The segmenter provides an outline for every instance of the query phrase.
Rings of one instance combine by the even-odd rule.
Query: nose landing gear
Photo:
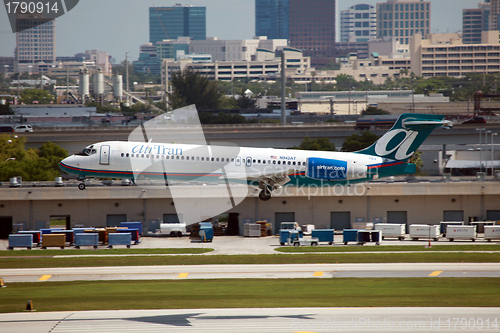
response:
[[[84,183],[83,182],[79,184],[78,187],[79,190],[85,190],[86,187]]]
[[[260,191],[259,195],[259,199],[263,201],[269,201],[271,198],[271,193],[267,185]]]

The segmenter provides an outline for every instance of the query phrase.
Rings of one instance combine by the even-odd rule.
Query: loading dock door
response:
[[[443,221],[464,221],[464,213],[462,210],[459,210],[455,211],[443,211]]]
[[[287,212],[283,213],[275,213],[275,221],[273,230],[274,234],[278,234],[280,229],[281,223],[282,222],[295,222],[295,213],[293,212]]]
[[[407,211],[388,211],[387,214],[387,221],[388,223],[405,224],[406,226],[406,230],[409,230],[409,227],[407,219]]]
[[[119,226],[121,222],[127,222],[127,215],[125,214],[110,214],[106,216],[106,227],[117,227]]]
[[[0,217],[0,239],[8,239],[8,235],[12,233],[13,227],[13,218],[11,217]]]
[[[335,230],[339,230],[350,229],[351,227],[351,216],[350,212],[331,212],[330,217],[330,227]]]
[[[100,164],[105,165],[109,165],[109,161],[110,147],[109,145],[104,145],[100,147]]]
[[[500,210],[488,210],[486,216],[486,220],[491,221],[500,221]]]

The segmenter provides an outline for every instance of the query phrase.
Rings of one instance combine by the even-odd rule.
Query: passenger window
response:
[[[179,156],[176,156],[177,161],[179,158]]]
[[[299,167],[301,164],[301,162],[298,162]]]
[[[219,158],[216,158],[216,162],[219,162]]]
[[[121,157],[124,157],[124,153],[121,153]]]
[[[158,155],[155,157],[158,159],[161,157]]]
[[[201,161],[204,161],[204,157],[201,157]]]
[[[146,158],[149,158],[149,154],[148,155],[147,153]]]
[[[253,163],[256,163],[256,160],[254,158]]]
[[[291,165],[291,163],[292,162],[288,161],[288,165]]]
[[[143,155],[142,153],[141,158],[144,158],[144,154]]]
[[[278,161],[278,165],[281,165],[281,161]]]
[[[261,160],[259,158],[258,163],[261,163]]]
[[[129,153],[128,154],[127,152],[126,157],[129,157]]]
[[[274,159],[273,164],[276,164],[276,161]]]
[[[296,162],[294,160],[293,165],[296,165]]]
[[[231,162],[234,162],[235,159],[233,158],[232,157]]]

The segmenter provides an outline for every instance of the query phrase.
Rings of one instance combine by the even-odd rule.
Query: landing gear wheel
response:
[[[267,188],[266,186],[259,194],[259,199],[263,201],[269,201],[271,198],[271,194]]]
[[[81,190],[85,190],[86,187],[84,183],[81,183],[78,185],[78,189]]]

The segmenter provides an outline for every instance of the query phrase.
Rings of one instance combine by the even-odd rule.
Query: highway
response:
[[[28,313],[18,313],[0,314],[0,330],[6,333],[78,333],[101,332],[112,333],[135,332],[204,332],[273,333],[282,332],[286,333],[343,332],[393,332],[397,333],[438,331],[443,332],[475,332],[479,331],[498,332],[500,317],[499,308],[477,308],[459,307],[443,308],[397,307],[395,308],[272,308],[212,309],[186,309],[104,311]]]
[[[5,283],[20,282],[71,281],[125,280],[198,279],[238,279],[242,278],[263,279],[298,278],[364,278],[453,277],[500,277],[500,263],[385,263],[381,264],[294,264],[272,265],[224,265],[138,266],[86,267],[40,268],[18,269],[0,269],[0,276],[4,278]]]

